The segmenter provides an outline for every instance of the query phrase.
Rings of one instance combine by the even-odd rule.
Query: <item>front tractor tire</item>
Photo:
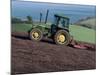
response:
[[[65,30],[59,30],[59,32],[58,30],[54,36],[54,40],[56,44],[63,45],[68,45],[70,41],[70,37],[69,33]]]
[[[29,35],[31,40],[36,41],[40,41],[42,39],[43,35],[41,30],[39,29],[33,29],[31,30]]]

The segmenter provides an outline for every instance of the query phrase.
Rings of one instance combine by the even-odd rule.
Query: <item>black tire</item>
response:
[[[43,35],[41,30],[39,29],[32,29],[29,34],[31,40],[36,41],[40,41],[42,39]],[[38,33],[38,37],[34,36],[35,33]]]
[[[68,45],[70,41],[70,37],[69,33],[65,30],[59,30],[59,32],[58,30],[54,36],[54,40],[56,44],[63,45]],[[64,35],[63,36],[65,40],[62,41],[64,42],[59,42],[58,37],[59,39],[60,35]]]

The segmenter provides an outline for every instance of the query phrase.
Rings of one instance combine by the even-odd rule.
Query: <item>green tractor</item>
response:
[[[55,20],[53,24],[48,24],[47,22],[48,14],[49,10],[47,10],[46,18],[44,23],[42,22],[41,21],[42,14],[40,14],[40,22],[35,24],[33,21],[32,29],[29,31],[29,36],[31,40],[35,41],[39,41],[42,40],[43,37],[47,37],[53,39],[53,40],[56,44],[63,45],[68,45],[70,42],[69,25],[69,18],[65,16],[57,14],[54,14],[54,16]],[[30,17],[29,18],[30,20]]]

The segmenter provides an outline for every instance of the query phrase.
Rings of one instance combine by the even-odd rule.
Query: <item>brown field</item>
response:
[[[50,72],[65,71],[82,70],[86,70],[95,69],[96,67],[96,52],[95,45],[87,43],[83,43],[86,44],[92,47],[93,48],[85,49],[77,49],[70,46],[63,46],[57,45],[52,42],[53,41],[46,38],[39,42],[34,42],[32,41],[28,38],[26,33],[12,33],[12,39],[11,37],[12,42],[11,45],[12,43],[12,53],[11,58],[12,56],[11,63],[11,70],[13,74],[17,74],[30,73],[35,73]],[[80,43],[82,43],[81,41]]]

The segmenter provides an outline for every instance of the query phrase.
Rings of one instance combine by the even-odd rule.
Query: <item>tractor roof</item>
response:
[[[65,18],[66,19],[70,19],[68,17],[61,14],[56,14],[53,16],[58,17]]]

